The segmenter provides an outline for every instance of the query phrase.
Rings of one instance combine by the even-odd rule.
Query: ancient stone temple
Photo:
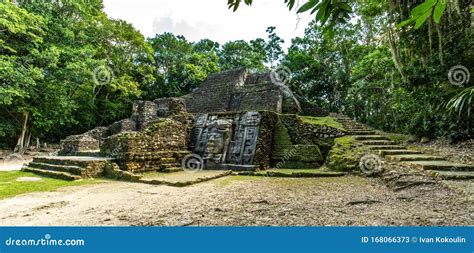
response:
[[[233,170],[256,170],[282,166],[290,168],[316,168],[321,165],[333,138],[344,135],[341,130],[329,127],[306,124],[298,115],[310,111],[319,114],[311,116],[325,116],[322,110],[305,102],[303,107],[287,86],[272,82],[269,73],[255,74],[245,69],[240,69],[209,75],[201,86],[188,95],[178,98],[162,98],[151,101],[136,101],[133,105],[133,112],[130,118],[119,121],[107,127],[98,127],[83,134],[68,137],[61,142],[62,148],[60,162],[49,165],[45,159],[30,164],[27,169],[34,172],[56,171],[58,163],[65,166],[79,156],[82,160],[74,165],[86,170],[92,170],[95,175],[102,173],[120,178],[130,174],[151,171],[167,171],[181,168],[188,156],[198,157],[197,162],[204,169]],[[95,157],[95,163],[88,163],[84,157]]]

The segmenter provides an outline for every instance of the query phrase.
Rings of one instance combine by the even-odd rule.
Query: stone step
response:
[[[425,170],[450,171],[469,171],[474,172],[474,165],[470,165],[455,163],[448,161],[414,161],[412,162],[407,162],[406,164],[412,165],[418,168]]]
[[[351,123],[345,122],[339,122],[342,124],[351,129],[356,130],[364,130],[369,129],[364,125]]]
[[[180,168],[182,165],[179,163],[163,163],[165,164],[161,164],[159,165],[160,169],[165,169],[176,168]]]
[[[97,157],[75,156],[46,156],[42,157],[35,157],[33,158],[33,162],[38,163],[53,164],[58,165],[68,165],[84,167],[89,163],[92,162],[105,161],[114,160],[111,158]]]
[[[75,175],[65,172],[58,171],[46,170],[34,168],[25,167],[21,170],[25,172],[30,172],[39,175],[53,178],[71,181],[75,180],[79,180],[83,178],[82,177],[77,175]]]
[[[351,137],[355,139],[356,140],[389,140],[385,137],[380,135],[355,135]]]
[[[474,172],[453,171],[436,171],[436,170],[432,172],[434,172],[440,177],[443,179],[448,180],[470,180],[474,179]]]
[[[371,150],[405,150],[406,148],[404,146],[396,145],[368,145],[368,148]]]
[[[386,159],[390,161],[402,162],[405,161],[437,161],[445,159],[442,157],[435,156],[423,154],[409,154],[407,155],[391,155],[385,156]]]
[[[72,156],[89,157],[101,157],[104,155],[99,151],[101,150],[91,150],[87,151],[83,151],[71,153],[66,153],[58,152],[63,156]]]
[[[372,135],[376,134],[376,132],[372,130],[358,130],[354,131],[352,130],[348,130],[348,133],[351,135]]]
[[[419,151],[403,149],[399,150],[395,149],[395,150],[392,149],[391,151],[390,149],[386,150],[382,149],[383,150],[376,150],[380,156],[395,155],[399,155],[416,154],[421,154],[421,152]]]
[[[65,165],[60,165],[52,164],[40,163],[32,162],[28,164],[28,168],[32,168],[44,170],[50,170],[54,171],[65,172],[76,175],[81,176],[82,176],[85,171],[85,169],[81,167],[77,166]]]
[[[399,143],[397,142],[396,142],[388,140],[369,140],[367,141],[363,141],[361,142],[365,145],[395,145]]]

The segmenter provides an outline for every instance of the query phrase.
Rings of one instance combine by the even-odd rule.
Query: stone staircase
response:
[[[27,172],[31,172],[39,175],[66,180],[77,180],[87,178],[99,177],[103,175],[106,166],[112,159],[108,158],[77,156],[46,156],[44,157],[34,157],[32,162],[31,162],[26,166],[22,168],[22,171]]]
[[[88,178],[99,178],[105,176],[107,166],[117,162],[117,158],[100,157],[100,152],[96,151],[82,152],[75,155],[49,156],[38,156],[33,158],[33,161],[23,167],[21,171],[30,172],[43,176],[71,181]],[[149,171],[170,172],[177,172],[182,171],[182,158],[192,153],[188,151],[164,151],[160,152],[147,153],[136,155],[131,155],[127,157],[133,165],[135,161],[156,161],[156,164],[151,162]],[[135,165],[141,167],[141,162]]]
[[[390,140],[384,136],[380,135],[374,130],[346,116],[337,114],[333,114],[332,116],[345,127],[349,134],[357,141],[363,144],[369,149],[374,151],[379,155],[388,161],[395,162],[400,162],[419,169],[431,171],[435,173],[445,180],[465,180],[474,179],[474,166],[472,165],[461,164],[448,161],[442,157],[425,154],[419,151],[407,149],[405,146],[397,142]]]

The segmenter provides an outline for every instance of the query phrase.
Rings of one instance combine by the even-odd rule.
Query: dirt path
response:
[[[28,194],[0,201],[0,225],[147,225],[164,226],[207,225],[317,225],[457,225],[473,225],[474,215],[472,196],[452,191],[440,185],[436,189],[419,187],[405,191],[395,192],[386,187],[377,179],[348,176],[340,178],[286,179],[245,177],[228,177],[183,188],[149,185],[136,183],[112,182],[96,185],[64,188],[57,192]]]

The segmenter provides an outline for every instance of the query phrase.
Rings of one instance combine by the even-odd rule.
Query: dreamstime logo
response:
[[[450,69],[448,74],[448,78],[451,84],[454,85],[461,87],[468,83],[470,78],[470,74],[469,70],[465,67],[461,65],[456,65]]]
[[[203,170],[204,166],[204,161],[200,155],[194,154],[190,154],[186,156],[185,156],[182,161],[182,167],[184,171],[193,173],[198,172]]]
[[[110,83],[114,76],[114,74],[111,68],[107,66],[103,65],[101,65],[94,69],[93,76],[93,82],[97,84],[98,85],[106,85]]]
[[[383,170],[383,163],[382,159],[378,156],[373,154],[369,154],[364,156],[360,159],[359,166],[359,167],[363,173],[369,176],[375,175],[381,173]]]
[[[281,65],[275,69],[271,70],[270,75],[271,80],[273,84],[285,85],[286,84],[291,80],[291,71],[288,67]]]
[[[5,241],[5,245],[8,247],[21,247],[28,246],[26,247],[37,246],[48,246],[57,247],[64,246],[68,247],[81,246],[85,246],[85,240],[81,239],[52,239],[52,236],[50,234],[46,234],[45,233],[44,238],[35,239],[31,238],[27,239],[9,238]]]

